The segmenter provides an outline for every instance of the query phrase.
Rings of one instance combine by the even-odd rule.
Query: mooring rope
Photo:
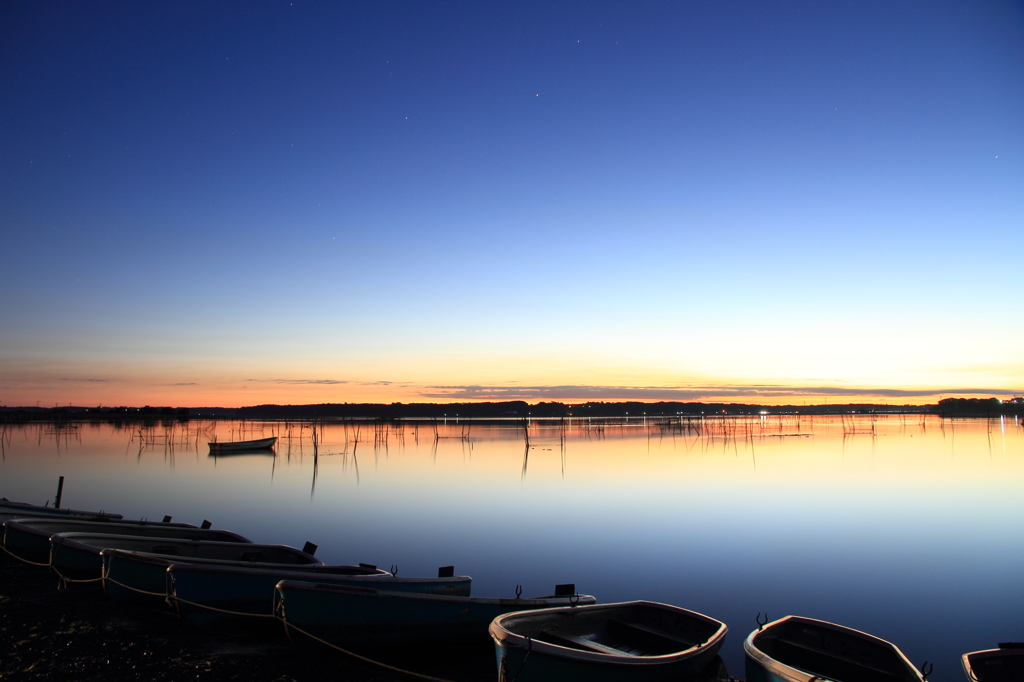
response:
[[[172,606],[179,602],[202,609],[230,615],[259,618],[270,618],[280,620],[284,625],[286,632],[293,630],[332,649],[367,663],[395,672],[434,682],[453,682],[448,679],[411,671],[376,660],[338,646],[288,622],[283,613],[264,614],[235,611],[198,603],[172,595],[145,590],[128,585],[110,577],[105,566],[102,577],[87,579],[74,579],[66,577],[50,563],[32,562],[17,555],[0,544],[0,549],[22,562],[33,565],[50,567],[58,577],[62,587],[70,583],[89,583],[103,581],[108,581],[125,589],[149,596],[164,597],[166,602]]]
[[[166,598],[167,603],[173,606],[179,602],[202,609],[230,615],[259,618],[270,618],[278,620],[284,625],[287,634],[289,628],[326,646],[370,664],[378,666],[392,671],[435,682],[453,682],[447,679],[428,675],[393,666],[346,649],[336,645],[288,622],[283,612],[267,614],[260,613],[242,612],[221,608],[195,602],[181,598],[173,594],[168,594]]]
[[[59,579],[58,590],[65,590],[69,584],[77,584],[99,582],[103,580],[103,570],[101,566],[101,575],[99,578],[81,579],[74,579],[64,576],[54,564],[54,559],[65,541],[63,535],[58,535],[59,541],[52,547],[49,565],[50,569],[57,575]]]
[[[203,609],[231,615],[258,618],[270,618],[275,619],[278,617],[274,614],[268,614],[236,611],[194,602],[178,597],[175,594],[166,595],[166,600],[170,606],[174,606],[178,602]]]
[[[53,566],[51,561],[50,568],[56,574],[59,580],[58,590],[64,590],[70,584],[80,584],[98,582],[102,581],[104,577],[84,579],[75,579],[69,578],[62,574],[57,568]]]
[[[387,664],[348,650],[333,644],[294,625],[289,623],[283,616],[278,616],[286,629],[290,628],[320,643],[345,654],[366,662],[392,671],[435,682],[453,682],[447,679],[433,676],[408,670]]]
[[[109,574],[105,574],[102,579],[104,583],[109,582],[131,591],[150,596],[154,596],[162,598],[165,598],[165,592],[156,592],[144,590],[128,585],[109,577]]]

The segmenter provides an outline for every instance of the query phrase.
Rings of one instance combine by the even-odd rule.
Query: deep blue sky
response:
[[[390,382],[395,395],[504,396],[570,384],[588,397],[614,386],[648,389],[763,385],[956,390],[1024,388],[1019,282],[1024,256],[1024,4],[955,2],[309,3],[5,3],[0,10],[0,207],[3,243],[0,402],[89,401],[90,392],[124,401],[190,403],[187,392],[229,395],[247,381],[269,386],[335,386],[311,400],[356,398],[377,382]]]

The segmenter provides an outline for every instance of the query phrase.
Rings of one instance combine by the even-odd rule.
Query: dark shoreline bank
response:
[[[948,418],[991,418],[1003,416],[1024,416],[1024,398],[1018,397],[1011,400],[950,398],[931,405],[890,405],[861,403],[771,406],[735,403],[631,402],[592,402],[577,404],[546,402],[531,404],[521,401],[461,403],[345,403],[302,405],[261,405],[236,408],[110,407],[0,407],[0,423],[14,424],[36,422],[107,422],[188,421],[194,419],[260,420],[265,421],[386,421],[464,419],[504,421],[534,419],[565,419],[572,418],[627,419],[641,417],[669,417],[687,419],[706,417],[773,416],[830,416],[863,414],[916,416],[933,415]]]
[[[311,682],[325,680],[350,680],[354,682],[407,682],[418,678],[378,668],[325,648],[298,647],[289,642],[282,632],[276,635],[197,630],[173,613],[110,600],[97,587],[80,587],[66,591],[57,591],[57,579],[45,568],[27,565],[0,554],[0,652],[0,680],[9,681],[62,679],[79,681],[144,680],[245,680],[255,682]],[[493,650],[489,642],[473,647],[437,647],[426,650],[396,649],[365,653],[395,666],[457,682],[478,682],[496,678]]]

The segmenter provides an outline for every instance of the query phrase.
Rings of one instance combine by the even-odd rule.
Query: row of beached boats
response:
[[[124,520],[120,515],[36,506],[0,500],[4,552],[23,561],[49,567],[66,584],[99,583],[110,598],[172,608],[198,627],[238,625],[284,627],[290,637],[307,637],[338,648],[393,641],[416,642],[493,639],[500,682],[560,681],[565,679],[616,680],[723,679],[726,675],[718,654],[728,630],[724,622],[678,607],[643,601],[598,605],[594,597],[577,593],[574,585],[559,585],[551,595],[523,599],[518,588],[513,598],[471,598],[471,577],[455,575],[453,567],[441,567],[437,577],[407,577],[369,565],[326,565],[314,556],[317,547],[309,542],[302,550],[282,545],[257,544],[234,532],[179,523]],[[916,668],[895,645],[866,633],[824,621],[792,616],[762,625],[744,641],[748,682],[865,682],[870,681],[923,682],[928,674]],[[963,655],[965,673],[974,682],[1024,681],[1024,646],[1007,643],[996,649]]]

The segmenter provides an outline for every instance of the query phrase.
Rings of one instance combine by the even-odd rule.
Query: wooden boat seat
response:
[[[667,632],[637,623],[612,618],[608,622],[609,629],[617,634],[634,635],[648,642],[654,641],[673,651],[685,650],[698,645],[699,642],[691,641]]]
[[[594,651],[600,653],[622,656],[631,656],[636,655],[626,651],[597,642],[583,637],[568,635],[562,635],[545,630],[540,632],[537,639],[548,643],[575,649]]]
[[[796,660],[784,655],[779,658],[782,662],[807,671],[817,673],[826,677],[840,679],[844,682],[903,681],[912,679],[905,675],[895,674],[890,670],[885,670],[842,655],[830,652],[824,652],[819,649],[800,642],[784,638],[779,638],[774,641],[775,646],[785,651],[788,647]]]

